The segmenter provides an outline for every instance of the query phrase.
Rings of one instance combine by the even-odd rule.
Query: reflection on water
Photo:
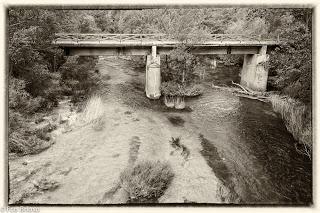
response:
[[[225,185],[229,186],[230,190],[239,195],[239,199],[244,203],[283,204],[310,204],[312,201],[312,162],[306,157],[297,153],[294,146],[295,141],[292,136],[287,130],[283,122],[277,114],[272,111],[272,107],[268,104],[254,100],[244,98],[240,98],[224,91],[213,90],[208,86],[203,96],[196,99],[188,100],[188,104],[193,110],[186,121],[190,124],[189,128],[193,128],[201,133],[204,149],[202,153],[213,170]],[[215,74],[216,78],[212,78],[215,84],[219,84],[219,81],[215,82],[219,78],[219,74]],[[226,79],[227,72],[225,72],[222,77]],[[231,70],[230,74],[234,74]]]

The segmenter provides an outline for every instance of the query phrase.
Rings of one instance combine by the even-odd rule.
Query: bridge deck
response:
[[[138,46],[152,46],[171,47],[180,43],[182,43],[165,34],[76,34],[60,33],[55,35],[55,39],[53,42],[55,45],[63,47],[115,47]],[[191,44],[194,46],[261,46],[266,45],[268,46],[277,45],[280,43],[279,38],[275,39],[265,38],[260,37],[262,36],[252,36],[232,34],[212,34],[208,36],[207,35],[206,39],[200,42],[195,42]]]

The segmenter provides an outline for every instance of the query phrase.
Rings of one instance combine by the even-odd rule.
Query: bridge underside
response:
[[[70,56],[80,55],[81,56],[129,56],[134,55],[147,56],[146,67],[146,96],[153,99],[159,98],[161,94],[160,87],[161,83],[160,60],[160,55],[168,55],[171,50],[182,43],[171,36],[163,34],[79,34],[62,33],[56,34],[56,38],[53,42],[53,44],[64,49],[65,55]],[[241,73],[241,84],[251,89],[259,91],[265,91],[266,89],[268,74],[267,66],[266,65],[268,60],[267,47],[273,47],[281,43],[278,36],[277,40],[251,35],[213,34],[208,36],[205,40],[190,42],[187,44],[192,45],[191,52],[198,55],[231,54],[243,54],[244,58],[243,67]]]
[[[168,55],[173,48],[172,46],[132,46],[110,47],[91,47],[82,46],[80,47],[72,46],[70,47],[64,47],[65,55],[72,56],[78,55],[83,56],[129,56],[134,55],[147,56],[146,73],[146,95],[150,98],[156,99],[160,97],[161,74],[160,69],[160,55]],[[265,91],[267,86],[268,72],[266,64],[268,60],[267,49],[267,45],[262,46],[197,46],[192,48],[191,52],[195,54],[202,55],[227,54],[243,54],[244,58],[243,67],[241,73],[241,85],[245,86],[253,90],[260,91]]]
[[[127,46],[113,47],[79,46],[81,47],[73,46],[64,47],[65,55],[70,56],[80,55],[81,56],[130,56],[134,55],[147,56],[146,73],[146,94],[148,98],[155,99],[159,98],[161,94],[160,87],[161,83],[160,60],[160,55],[168,55],[173,48],[172,46]],[[227,54],[240,54],[244,55],[243,67],[241,73],[241,85],[245,86],[253,90],[260,91],[265,91],[267,86],[268,72],[266,64],[268,60],[267,49],[267,45],[262,46],[200,46],[192,47],[191,52],[195,54],[202,55]]]
[[[70,56],[78,55],[87,56],[120,56],[141,55],[139,56],[146,55],[151,55],[152,52],[151,47],[143,46],[129,46],[125,47],[64,47],[65,55]],[[198,47],[194,47],[190,50],[193,54],[204,55],[227,54],[259,54],[260,50],[263,46],[200,46]],[[173,48],[173,47],[158,46],[156,52],[157,55],[168,55]]]

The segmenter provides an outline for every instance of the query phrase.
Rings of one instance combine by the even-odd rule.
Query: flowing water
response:
[[[175,179],[159,202],[166,203],[188,202],[211,203],[276,204],[312,204],[312,162],[305,156],[299,154],[295,149],[293,137],[287,130],[279,115],[274,112],[269,104],[236,96],[229,92],[211,88],[212,81],[215,85],[229,85],[232,81],[239,82],[239,67],[219,67],[214,71],[208,71],[204,84],[205,88],[204,95],[186,100],[187,110],[172,110],[165,107],[161,100],[149,100],[144,94],[145,68],[131,69],[132,65],[128,61],[110,58],[100,60],[98,67],[106,84],[100,92],[104,102],[106,124],[103,130],[97,131],[88,126],[68,131],[57,138],[56,143],[49,149],[37,155],[23,157],[10,162],[10,203],[75,204],[120,203],[126,202],[126,197],[116,193],[119,189],[119,175],[124,168],[133,164],[140,159],[168,159],[175,170]],[[169,139],[181,137],[182,152],[173,149],[169,143]],[[47,187],[40,192],[39,183]],[[55,187],[51,191],[47,189],[49,184]]]
[[[205,90],[202,96],[187,99],[186,104],[190,110],[186,110],[182,112],[161,110],[169,118],[179,118],[184,121],[183,126],[190,132],[198,135],[203,149],[201,153],[215,174],[230,191],[231,200],[237,203],[254,204],[276,204],[289,205],[294,204],[307,205],[312,203],[312,161],[307,157],[298,153],[295,148],[295,141],[292,134],[288,132],[281,116],[273,111],[271,104],[245,98],[238,97],[229,92],[221,90],[212,89],[211,84],[223,86],[232,86],[232,81],[240,82],[239,72],[241,68],[237,67],[230,67],[220,66],[214,71],[208,71],[204,84]],[[154,109],[159,110],[159,102],[154,102]]]
[[[206,90],[202,96],[198,98],[188,100],[187,103],[193,110],[188,116],[184,116],[191,130],[199,133],[203,148],[202,154],[206,159],[208,164],[225,185],[244,203],[284,204],[308,204],[312,202],[312,164],[308,157],[298,154],[294,145],[295,141],[291,134],[287,131],[284,123],[281,119],[279,115],[273,112],[271,105],[259,101],[238,97],[220,90],[213,90],[207,85]],[[239,77],[236,69],[225,68],[218,68],[215,73],[210,76],[208,81],[213,81],[214,84],[228,84],[232,80],[236,81]]]

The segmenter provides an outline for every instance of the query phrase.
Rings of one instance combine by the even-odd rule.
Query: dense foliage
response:
[[[273,30],[269,33],[278,34],[287,43],[278,48],[270,54],[270,71],[275,77],[271,78],[271,84],[278,90],[279,90],[293,98],[297,99],[309,105],[312,100],[312,26],[311,22],[312,18],[311,10],[301,9],[296,9],[292,10],[280,10],[267,12],[274,18],[270,22],[272,21]]]
[[[48,138],[43,131],[39,131],[31,127],[28,123],[37,119],[36,113],[45,113],[57,106],[58,102],[61,97],[66,95],[70,96],[74,102],[78,101],[87,97],[93,89],[97,87],[99,83],[99,76],[94,70],[96,59],[91,57],[64,57],[62,50],[55,47],[51,44],[55,32],[90,32],[97,30],[93,16],[82,16],[84,12],[80,13],[69,11],[61,11],[38,9],[21,9],[15,8],[8,10],[8,49],[9,71],[8,79],[9,87],[9,151],[20,154],[35,153],[48,147]]]

